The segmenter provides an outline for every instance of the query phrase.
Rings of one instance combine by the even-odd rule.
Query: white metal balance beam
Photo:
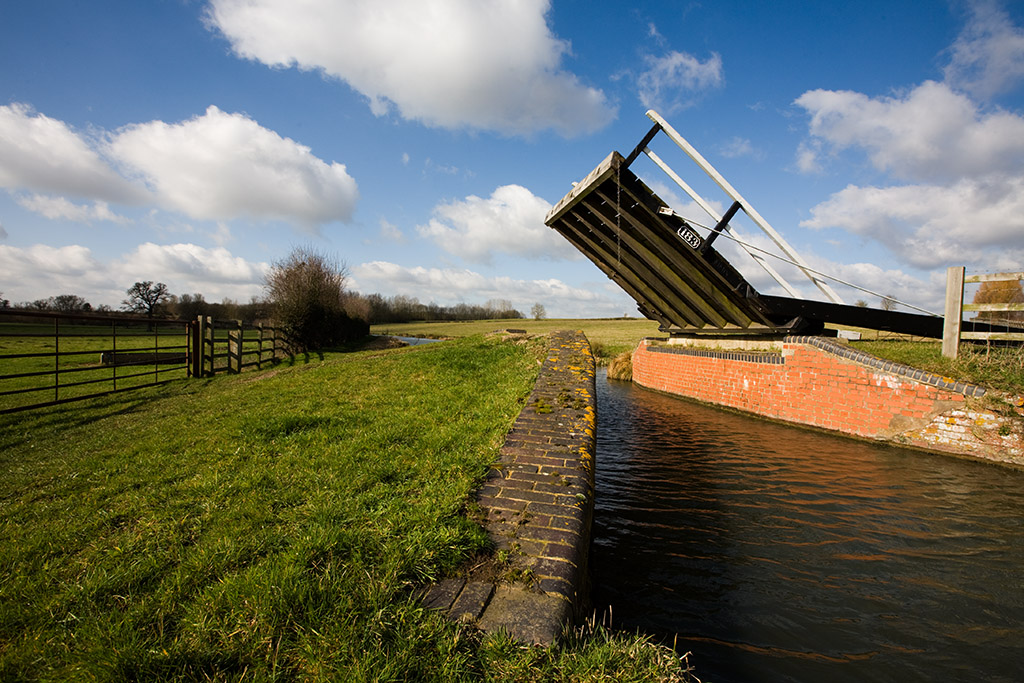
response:
[[[731,198],[740,204],[742,209],[759,228],[763,231],[832,302],[842,304],[843,300],[824,280],[816,276],[809,266],[785,240],[725,179],[704,157],[663,118],[653,109],[646,112],[647,117],[659,125],[662,130]],[[707,203],[666,164],[646,147],[643,151],[685,191],[703,209],[718,222],[721,217],[716,215]],[[793,288],[762,258],[745,249],[781,285],[794,297],[800,297]]]
[[[726,224],[725,229],[739,246],[794,298],[800,298],[800,294],[788,282],[762,255],[750,249],[745,240],[730,224]],[[723,218],[667,164],[659,156],[646,147],[643,152],[691,197],[712,219],[717,224]],[[669,209],[673,214],[677,213]]]

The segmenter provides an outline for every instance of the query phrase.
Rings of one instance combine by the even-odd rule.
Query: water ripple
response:
[[[597,491],[592,557],[596,607],[611,610],[616,626],[652,633],[691,651],[704,681],[1020,680],[1020,662],[1024,662],[1024,507],[1024,473],[995,466],[842,439],[741,416],[604,380],[599,376]]]

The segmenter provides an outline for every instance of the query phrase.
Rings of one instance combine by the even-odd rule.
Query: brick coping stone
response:
[[[446,611],[450,618],[476,625],[486,631],[504,630],[519,642],[548,646],[554,643],[567,624],[589,608],[588,555],[593,508],[596,424],[595,364],[589,343],[581,331],[560,330],[549,334],[549,345],[534,388],[509,434],[476,499],[485,520],[485,526],[501,558],[505,560],[504,578],[495,583],[452,578],[429,587],[422,602],[426,607]]]

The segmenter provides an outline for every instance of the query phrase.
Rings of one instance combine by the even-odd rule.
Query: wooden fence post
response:
[[[200,315],[196,319],[191,325],[191,357],[192,377],[201,379],[204,375],[203,358],[203,343],[205,332],[205,317]]]
[[[958,354],[962,322],[963,310],[964,267],[949,267],[947,271],[946,292],[944,315],[944,325],[942,351],[942,356],[955,359]]]
[[[234,329],[229,331],[228,340],[228,371],[236,374],[241,372],[242,359],[243,333],[241,320],[235,320],[236,325]]]
[[[208,376],[214,376],[216,371],[215,362],[215,328],[212,316],[206,316],[204,326],[204,338],[203,342],[204,348],[204,364],[205,358],[209,358],[209,371]]]

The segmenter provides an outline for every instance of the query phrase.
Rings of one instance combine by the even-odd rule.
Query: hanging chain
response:
[[[621,266],[621,190],[622,186],[621,179],[621,165],[619,165],[616,170],[616,227],[617,249],[617,265]]]

